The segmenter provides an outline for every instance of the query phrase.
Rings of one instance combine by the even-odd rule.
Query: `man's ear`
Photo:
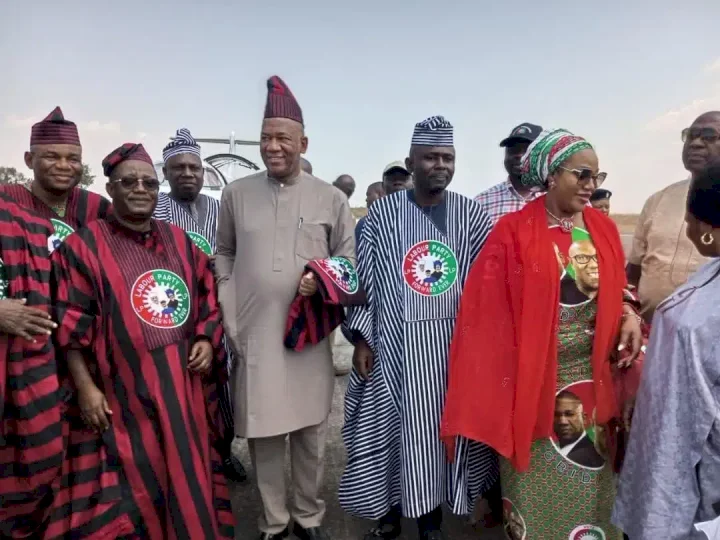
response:
[[[27,167],[32,170],[33,168],[33,153],[30,151],[26,151],[24,154],[24,160]]]
[[[113,197],[114,189],[114,185],[112,182],[108,181],[106,184],[106,193],[110,196],[111,200]]]

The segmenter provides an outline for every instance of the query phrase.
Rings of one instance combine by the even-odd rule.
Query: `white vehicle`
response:
[[[254,163],[236,153],[236,146],[257,146],[260,142],[235,139],[234,131],[230,133],[230,137],[226,139],[216,138],[197,138],[196,141],[201,143],[222,144],[229,144],[228,152],[212,155],[203,159],[204,175],[204,184],[201,193],[219,200],[223,189],[229,182],[242,176],[242,167],[256,172],[260,168]],[[164,163],[161,161],[154,164],[158,178],[161,182],[160,191],[168,194],[170,189],[168,184],[165,180],[162,170]]]

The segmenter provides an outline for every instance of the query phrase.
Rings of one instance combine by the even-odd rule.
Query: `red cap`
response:
[[[125,161],[133,160],[140,161],[153,165],[152,160],[144,148],[142,144],[126,143],[114,150],[103,159],[102,163],[104,176],[109,177],[116,166]]]
[[[80,147],[80,142],[77,127],[73,122],[66,120],[59,105],[43,120],[37,123],[32,126],[30,141],[30,146],[39,145],[62,144],[76,145]]]
[[[267,80],[268,93],[264,118],[287,118],[304,125],[301,108],[290,90],[283,80],[277,76],[273,76]]]

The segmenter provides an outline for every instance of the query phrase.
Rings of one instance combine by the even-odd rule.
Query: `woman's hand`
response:
[[[629,367],[641,352],[642,342],[641,317],[629,308],[626,308],[623,313],[619,339],[618,352],[626,351],[624,356],[620,356],[618,363],[618,367],[623,368]]]
[[[78,401],[82,416],[86,424],[96,432],[101,433],[110,427],[110,422],[109,417],[113,414],[109,406],[105,396],[92,382],[78,388]]]

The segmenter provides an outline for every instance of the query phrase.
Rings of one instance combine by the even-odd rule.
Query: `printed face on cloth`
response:
[[[106,186],[107,192],[113,201],[114,212],[120,220],[135,224],[149,222],[156,207],[159,188],[159,183],[152,160],[141,144],[125,143],[109,154],[102,162],[104,174],[109,178]]]
[[[73,189],[80,181],[82,177],[82,150],[76,125],[65,118],[60,107],[56,107],[46,118],[32,126],[30,141],[30,150],[26,152],[24,157],[26,165],[33,170],[35,180],[45,191],[57,195],[61,195]]]
[[[176,131],[176,135],[163,150],[163,158],[164,162],[163,173],[170,186],[171,193],[174,199],[185,202],[192,202],[197,198],[204,184],[204,172],[199,145],[192,136],[189,130],[182,128]]]
[[[434,116],[416,124],[412,137],[410,154],[406,161],[407,170],[413,175],[415,188],[424,193],[431,194],[437,194],[445,190],[453,179],[455,168],[455,153],[453,135],[453,127],[443,116]]]
[[[299,105],[287,85],[276,75],[267,80],[268,92],[260,142],[260,150],[261,156],[270,177],[277,179],[289,179],[298,175],[301,170],[300,164],[301,156],[307,151],[308,140],[305,136],[302,112]]]
[[[543,131],[529,147],[523,159],[521,167],[523,184],[532,190],[547,190],[549,199],[555,201],[561,210],[571,214],[581,212],[588,202],[597,185],[597,178],[599,173],[597,156],[591,144],[583,138],[561,129]]]

